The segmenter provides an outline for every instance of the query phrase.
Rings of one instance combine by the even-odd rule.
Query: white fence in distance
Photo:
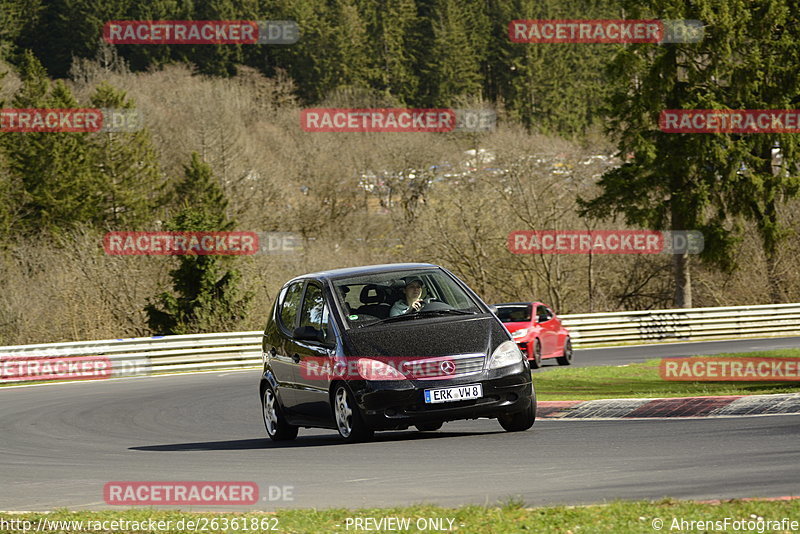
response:
[[[261,365],[261,331],[244,332],[183,335],[0,347],[0,382],[19,382],[34,379],[30,376],[14,376],[15,362],[26,361],[47,362],[50,357],[59,360],[87,357],[103,357],[110,368],[109,376],[133,376],[157,373],[239,369]],[[642,344],[681,341],[696,341],[754,337],[766,337],[800,335],[800,303],[788,304],[621,312],[561,315],[564,325],[570,329],[574,347],[579,348],[617,344]]]
[[[588,347],[611,344],[642,344],[672,341],[700,341],[738,338],[788,336],[800,334],[800,303],[784,304],[658,310],[566,315],[562,316],[563,323],[572,333],[574,347]]]

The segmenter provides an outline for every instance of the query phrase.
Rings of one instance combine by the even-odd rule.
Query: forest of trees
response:
[[[615,1],[601,4],[587,1],[339,0],[150,0],[0,0],[0,104],[5,108],[124,108],[140,110],[146,127],[134,133],[0,133],[0,344],[260,328],[279,285],[291,276],[317,269],[400,261],[428,261],[448,266],[490,302],[536,299],[551,303],[559,313],[797,301],[800,294],[798,194],[798,134],[668,134],[657,130],[662,109],[790,109],[799,108],[800,0]],[[103,254],[102,235],[111,230],[232,230],[297,232],[305,240],[302,253],[245,257],[114,257]],[[703,255],[604,256],[512,255],[505,247],[507,234],[517,229],[604,229],[700,230],[706,239]],[[311,106],[493,108],[499,115],[496,130],[482,133],[308,133],[299,129],[299,110]],[[108,45],[99,37],[108,20],[296,20],[302,38],[293,45]],[[705,38],[696,44],[523,44],[509,41],[509,20],[534,19],[696,19],[706,23]]]
[[[618,48],[613,46],[588,47],[580,44],[551,44],[529,47],[513,44],[507,37],[508,22],[513,19],[559,18],[622,18],[625,12],[620,2],[497,0],[486,2],[471,0],[207,0],[106,0],[2,0],[0,4],[3,20],[2,46],[13,63],[19,61],[26,50],[31,50],[53,78],[69,77],[74,58],[95,58],[102,45],[101,34],[104,22],[116,20],[295,20],[303,37],[294,45],[117,45],[118,52],[136,73],[175,62],[190,62],[201,74],[232,77],[243,64],[271,77],[282,71],[296,83],[296,94],[303,105],[321,102],[333,91],[343,87],[368,88],[399,105],[414,107],[448,107],[477,98],[489,100],[504,109],[508,117],[543,132],[577,137],[600,122],[604,100],[612,88],[603,70]]]

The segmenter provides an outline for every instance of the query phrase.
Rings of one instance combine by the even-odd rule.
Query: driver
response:
[[[423,307],[424,303],[421,298],[423,283],[421,279],[417,277],[411,277],[406,280],[404,291],[404,297],[395,302],[391,308],[389,313],[390,317],[418,311]]]

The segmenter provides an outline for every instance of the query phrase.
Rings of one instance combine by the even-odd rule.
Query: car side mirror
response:
[[[304,326],[295,329],[292,336],[296,339],[303,341],[312,341],[321,343],[325,343],[325,338],[323,332],[311,326]]]

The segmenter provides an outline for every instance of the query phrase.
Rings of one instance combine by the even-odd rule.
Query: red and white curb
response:
[[[800,393],[785,394],[742,396],[721,396],[645,399],[608,399],[584,401],[539,401],[537,408],[537,418],[554,419],[623,419],[719,417],[728,416],[763,415],[783,415],[800,414]]]

